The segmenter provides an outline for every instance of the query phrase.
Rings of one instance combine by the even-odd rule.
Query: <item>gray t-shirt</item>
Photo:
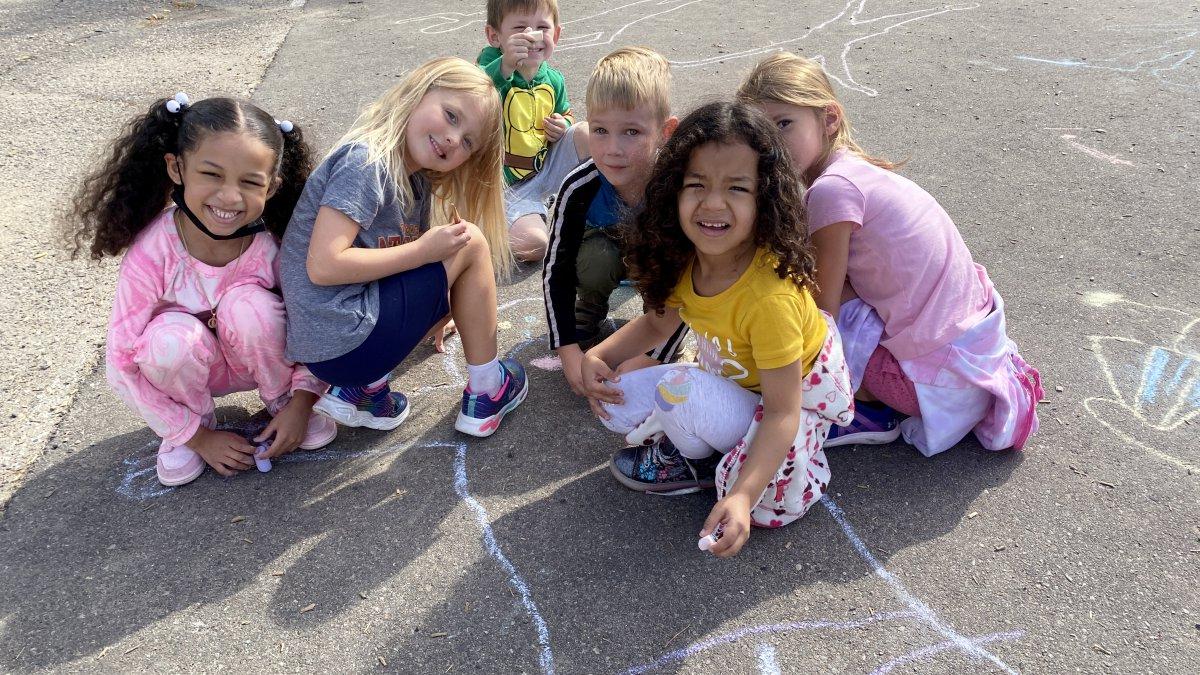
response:
[[[379,281],[318,287],[308,276],[306,262],[316,216],[321,206],[328,206],[348,216],[360,226],[354,246],[368,248],[386,248],[414,241],[429,228],[430,187],[419,171],[410,179],[416,202],[408,210],[401,208],[397,186],[381,164],[367,162],[368,152],[365,146],[356,143],[341,146],[328,156],[309,177],[283,237],[280,256],[280,275],[287,315],[286,358],[299,363],[320,362],[344,355],[364,342],[376,325],[379,314]]]

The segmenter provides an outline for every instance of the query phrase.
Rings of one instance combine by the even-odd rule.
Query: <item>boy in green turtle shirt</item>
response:
[[[541,260],[546,252],[548,237],[546,198],[555,193],[566,175],[588,157],[586,122],[574,125],[562,73],[547,64],[561,33],[557,0],[488,0],[485,32],[489,45],[482,50],[476,61],[495,83],[502,101],[504,141],[504,173],[508,188],[505,198],[512,250],[518,259],[524,261]]]

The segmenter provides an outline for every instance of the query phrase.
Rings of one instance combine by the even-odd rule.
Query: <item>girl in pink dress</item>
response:
[[[180,485],[198,478],[206,463],[225,477],[254,466],[255,447],[235,433],[214,430],[214,396],[256,389],[273,419],[255,441],[269,445],[259,458],[273,458],[299,447],[309,449],[326,445],[336,436],[336,424],[311,410],[325,386],[305,369],[284,359],[285,319],[283,300],[276,292],[278,243],[313,163],[309,148],[292,122],[280,122],[249,102],[215,97],[191,104],[183,93],[155,102],[147,112],[129,121],[101,166],[83,181],[70,216],[77,251],[88,238],[93,259],[123,254],[106,345],[107,378],[117,394],[141,415],[162,440],[157,455],[157,476],[164,485]]]
[[[760,106],[783,133],[793,165],[806,187],[805,204],[817,265],[817,305],[836,317],[858,403],[853,423],[831,431],[825,447],[855,443],[887,443],[900,436],[928,456],[947,450],[972,430],[986,449],[1021,448],[1038,427],[1036,406],[1042,395],[1039,373],[1023,361],[1005,331],[1004,304],[983,267],[975,263],[958,229],[936,200],[916,184],[894,172],[894,164],[868,155],[852,140],[850,123],[819,63],[782,52],[766,58],[756,66],[739,89],[738,99]],[[897,412],[909,417],[899,422]]]

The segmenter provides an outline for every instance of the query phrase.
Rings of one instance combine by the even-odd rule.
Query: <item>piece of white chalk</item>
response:
[[[698,544],[699,551],[708,551],[716,544],[718,539],[715,532],[699,539]]]

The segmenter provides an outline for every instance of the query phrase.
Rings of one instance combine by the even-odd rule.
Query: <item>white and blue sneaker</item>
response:
[[[504,416],[517,407],[526,398],[529,388],[528,378],[522,366],[513,359],[500,360],[500,366],[504,374],[503,384],[495,396],[471,393],[464,389],[461,409],[455,424],[456,431],[478,437],[487,437],[495,433]]]

